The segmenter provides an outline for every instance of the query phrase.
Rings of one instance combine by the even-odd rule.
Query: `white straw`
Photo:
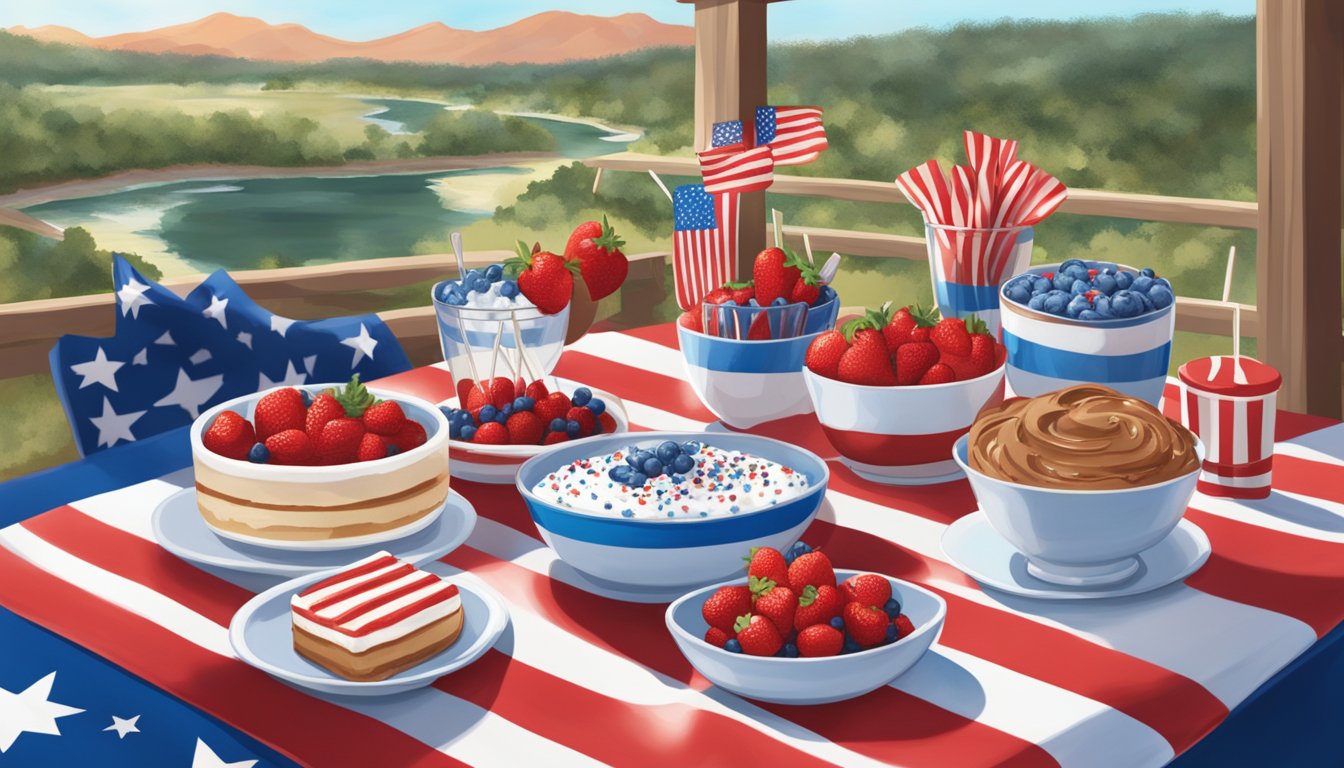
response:
[[[1241,366],[1240,357],[1241,331],[1240,326],[1241,320],[1240,303],[1230,303],[1230,295],[1233,277],[1236,252],[1236,248],[1234,244],[1229,250],[1229,254],[1222,299],[1224,304],[1230,304],[1233,312],[1232,338],[1233,348],[1233,366],[1234,382],[1242,384],[1246,383],[1245,374]]]
[[[459,271],[459,280],[464,280],[466,275],[466,270],[462,242],[462,237],[460,232],[452,232],[450,238],[456,261]],[[467,286],[463,285],[464,293]]]
[[[492,358],[490,368],[490,379],[492,383],[496,375],[497,365],[500,350],[501,346],[504,327],[502,321],[498,327],[493,347]]]
[[[516,315],[511,317],[513,325],[515,340],[520,356],[520,368],[524,368],[527,378],[533,380],[538,380],[542,377],[536,375],[536,368],[529,362],[523,342],[523,335]]]
[[[833,253],[828,259],[819,272],[819,278],[822,283],[831,283],[837,273],[841,258],[839,253]]]
[[[809,263],[815,266],[815,262],[812,249],[810,242],[810,237],[808,233],[804,232],[803,237],[803,241],[805,250]]]
[[[774,244],[776,248],[783,248],[782,229],[782,212],[777,209],[772,209]]]
[[[1236,253],[1236,246],[1230,246],[1225,276],[1225,282],[1222,297],[1222,301],[1225,303],[1229,302],[1234,270],[1234,266]]]
[[[673,200],[673,196],[656,172],[649,170],[649,174],[657,185],[671,202]]]

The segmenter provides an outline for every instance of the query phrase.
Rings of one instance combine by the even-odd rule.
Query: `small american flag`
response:
[[[739,144],[744,141],[743,125],[741,120],[734,120],[730,121],[718,122],[713,124],[711,134],[711,147],[719,147]]]
[[[773,149],[775,165],[798,165],[812,162],[829,146],[821,119],[822,108],[806,106],[763,106],[756,109],[755,136],[757,146],[769,146]]]
[[[698,154],[705,190],[711,194],[730,193],[743,193],[763,190],[769,187],[773,180],[773,158],[771,148],[766,146],[747,148],[741,143],[714,148]]]
[[[706,191],[706,185],[692,184],[677,187],[673,195],[674,215],[674,279],[677,301],[683,311],[698,306],[706,294],[727,282],[734,280],[736,275],[736,240],[739,214],[737,193],[712,194]]]

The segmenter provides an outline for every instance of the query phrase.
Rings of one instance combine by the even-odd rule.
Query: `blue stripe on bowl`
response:
[[[947,307],[957,313],[978,311],[999,308],[999,286],[995,285],[979,286],[953,283],[937,280],[935,286],[939,308]]]
[[[1117,382],[1134,382],[1165,375],[1170,361],[1171,342],[1168,342],[1148,351],[1133,354],[1109,356],[1080,353],[1049,347],[1025,340],[1005,330],[1003,340],[1009,365],[1038,375],[1106,384]]]
[[[822,289],[821,303],[810,307],[807,314],[804,331],[805,334],[817,334],[834,328],[837,320],[840,307],[840,303],[837,292],[825,285]]]
[[[678,325],[680,347],[688,364],[708,370],[744,373],[794,373],[802,371],[806,351],[816,334],[811,334],[789,339],[762,341],[744,341],[711,337],[691,331]]]
[[[610,546],[655,549],[696,547],[749,541],[796,526],[815,513],[823,501],[830,471],[820,458],[808,451],[779,441],[748,434],[642,432],[590,438],[578,444],[560,444],[528,460],[519,468],[516,484],[527,504],[533,520],[540,527],[569,539]],[[762,510],[721,517],[664,520],[595,516],[548,504],[537,498],[531,489],[551,472],[574,461],[608,453],[630,446],[653,447],[666,440],[680,442],[692,440],[721,448],[749,453],[790,467],[806,476],[810,482],[809,490],[800,497]]]

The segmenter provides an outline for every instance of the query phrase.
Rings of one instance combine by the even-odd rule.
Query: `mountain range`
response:
[[[93,37],[67,26],[8,27],[7,32],[46,41],[110,50],[219,56],[289,62],[316,62],[340,57],[442,64],[479,65],[498,63],[552,63],[617,55],[651,47],[692,45],[693,28],[659,22],[640,12],[607,17],[549,10],[502,27],[479,31],[453,28],[437,20],[393,35],[367,41],[351,41],[323,35],[296,23],[272,24],[258,18],[219,12],[192,22],[144,31]]]

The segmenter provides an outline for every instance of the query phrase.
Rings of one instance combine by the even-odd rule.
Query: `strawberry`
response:
[[[760,305],[768,307],[777,297],[788,297],[800,276],[799,262],[796,255],[781,248],[771,247],[763,250],[755,258],[753,266],[753,280],[755,288],[755,297]]]
[[[754,603],[754,612],[770,619],[775,624],[782,638],[786,636],[794,627],[795,614],[798,608],[798,597],[788,586],[776,585],[759,595]]]
[[[726,631],[718,627],[710,627],[706,632],[704,639],[705,642],[717,648],[723,648],[727,641],[731,639],[731,635]]]
[[[959,318],[943,318],[932,329],[930,335],[931,342],[937,347],[939,352],[944,355],[965,356],[970,354],[970,335],[965,321]]]
[[[488,385],[490,401],[496,408],[500,409],[514,401],[515,397],[515,384],[509,377],[497,376]]]
[[[768,340],[772,338],[772,334],[767,313],[763,312],[759,312],[751,321],[746,339],[749,340]]]
[[[355,461],[359,462],[370,461],[387,457],[387,444],[381,436],[367,431],[361,439],[355,455]]]
[[[880,644],[886,639],[886,630],[889,620],[881,608],[854,602],[846,604],[842,614],[846,630],[861,648],[869,648]]]
[[[306,411],[302,396],[297,389],[287,387],[270,392],[260,398],[254,410],[253,421],[257,440],[265,442],[271,436],[287,430],[293,429],[302,431],[305,427]]]
[[[264,440],[265,445],[270,455],[270,462],[274,464],[302,466],[316,464],[316,454],[311,440],[303,430],[295,428],[290,428],[271,435]]]
[[[573,278],[581,273],[579,262],[567,261],[562,257],[550,252],[540,250],[539,245],[530,252],[522,241],[518,241],[518,256],[509,260],[505,264],[510,273],[515,276],[521,293],[545,314],[557,314],[569,304],[573,289]]]
[[[843,333],[837,330],[831,330],[819,334],[810,344],[805,356],[806,367],[818,375],[837,380],[840,361],[844,353],[849,349],[849,345],[845,338]]]
[[[472,382],[466,398],[464,407],[475,415],[478,410],[485,405],[493,403],[488,391],[489,387],[489,382],[484,380],[480,382]]]
[[[404,429],[406,418],[403,410],[398,403],[391,401],[381,401],[367,408],[362,417],[365,429],[370,432],[380,435],[394,435]]]
[[[360,420],[347,417],[342,417],[331,421],[324,425],[320,434],[312,441],[318,464],[331,465],[349,463],[354,461],[362,439],[366,431]]]
[[[753,577],[764,580],[768,580],[781,585],[789,585],[789,567],[781,553],[777,550],[767,547],[752,547],[747,558],[747,573],[749,580]]]
[[[602,222],[590,221],[581,224],[571,233],[564,250],[564,259],[569,262],[578,262],[581,276],[588,289],[591,299],[595,301],[604,298],[617,290],[625,280],[628,273],[629,263],[621,248],[625,243],[616,233],[604,216]]]
[[[844,638],[840,631],[827,623],[810,625],[799,631],[796,641],[800,657],[824,657],[838,655],[843,646]]]
[[[910,385],[919,383],[924,374],[940,361],[940,356],[937,348],[932,342],[907,342],[896,349],[895,356],[895,377],[899,385]]]
[[[467,407],[470,394],[476,385],[474,381],[467,379],[456,380],[456,388],[458,399],[458,403],[463,407]]]
[[[552,445],[558,443],[564,442],[569,440],[569,436],[566,432],[556,431],[546,433],[542,441],[542,445]]]
[[[723,287],[729,292],[729,298],[740,306],[747,306],[751,300],[755,297],[754,281],[746,281],[744,282],[733,282],[725,283]]]
[[[730,284],[725,285],[714,289],[707,293],[702,300],[702,304],[721,304],[733,299],[733,293],[727,286]]]
[[[798,606],[794,620],[794,626],[799,630],[817,624],[825,624],[835,617],[840,615],[844,601],[839,590],[832,586],[823,584],[819,587],[809,585],[803,588],[798,599]]]
[[[702,317],[698,307],[696,309],[682,313],[678,319],[678,324],[681,326],[698,333],[704,333]]]
[[[998,343],[989,333],[984,321],[973,315],[967,318],[965,324],[969,334],[969,353],[963,356],[944,354],[942,360],[954,370],[959,380],[971,379],[986,375],[998,366]]]
[[[801,259],[795,259],[800,274],[786,297],[791,302],[801,302],[810,306],[816,302],[820,295],[821,283],[818,271],[814,265]]]
[[[939,362],[930,367],[918,380],[916,384],[923,385],[930,385],[950,383],[958,380],[957,374],[951,366],[945,363]]]
[[[424,444],[426,440],[426,434],[424,429],[418,422],[408,419],[402,430],[395,435],[386,437],[386,442],[397,448],[399,452],[406,452]]]
[[[347,417],[345,409],[331,393],[323,392],[316,396],[306,412],[304,429],[311,439],[317,439],[326,423],[338,418]]]
[[[1095,269],[1088,269],[1087,272],[1088,272],[1089,280],[1093,279],[1099,274],[1099,270]]]
[[[751,612],[752,604],[752,596],[748,588],[743,586],[726,586],[716,590],[702,606],[702,615],[709,626],[731,631],[738,616]]]
[[[897,383],[897,377],[892,368],[889,353],[877,332],[869,330],[856,333],[853,345],[841,355],[837,371],[838,380],[854,384],[873,386],[889,386]]]
[[[591,410],[585,407],[572,406],[567,412],[564,418],[568,421],[577,421],[580,425],[579,437],[585,437],[593,434],[596,427],[596,419]]]
[[[525,395],[537,402],[547,397],[549,394],[546,384],[539,379],[527,385],[525,389]]]
[[[914,626],[910,619],[904,614],[900,614],[892,623],[896,625],[897,629],[897,638],[903,638],[910,634],[914,631]]]
[[[891,319],[882,329],[883,338],[889,350],[894,352],[899,346],[910,341],[928,340],[925,338],[915,338],[915,330],[932,327],[935,322],[934,313],[916,305],[912,307],[905,307],[898,310],[893,314]],[[924,330],[921,336],[928,333]]]
[[[605,434],[610,434],[616,432],[616,421],[609,413],[604,411],[598,418],[598,423],[601,428],[601,432]]]
[[[546,429],[534,412],[520,411],[509,415],[505,425],[508,433],[509,443],[517,445],[539,445]]]
[[[756,656],[774,656],[783,645],[783,640],[774,622],[760,615],[743,614],[737,618],[733,628],[744,653]]]
[[[488,422],[478,427],[473,441],[480,444],[486,444],[503,445],[509,443],[509,433],[505,425],[497,422]]]
[[[853,576],[845,580],[840,586],[840,590],[843,594],[847,602],[857,602],[864,605],[882,607],[893,596],[890,582],[885,578],[877,574],[867,573]]]
[[[533,411],[544,426],[548,426],[556,418],[566,418],[571,406],[570,398],[562,392],[554,392],[541,399],[536,399]]]
[[[786,582],[796,593],[801,594],[806,587],[810,585],[819,588],[824,584],[833,588],[837,585],[831,561],[820,549],[798,556],[789,567]]]
[[[219,414],[202,435],[202,443],[207,450],[226,457],[241,460],[246,459],[252,446],[257,440],[252,424],[236,412],[225,410]]]

